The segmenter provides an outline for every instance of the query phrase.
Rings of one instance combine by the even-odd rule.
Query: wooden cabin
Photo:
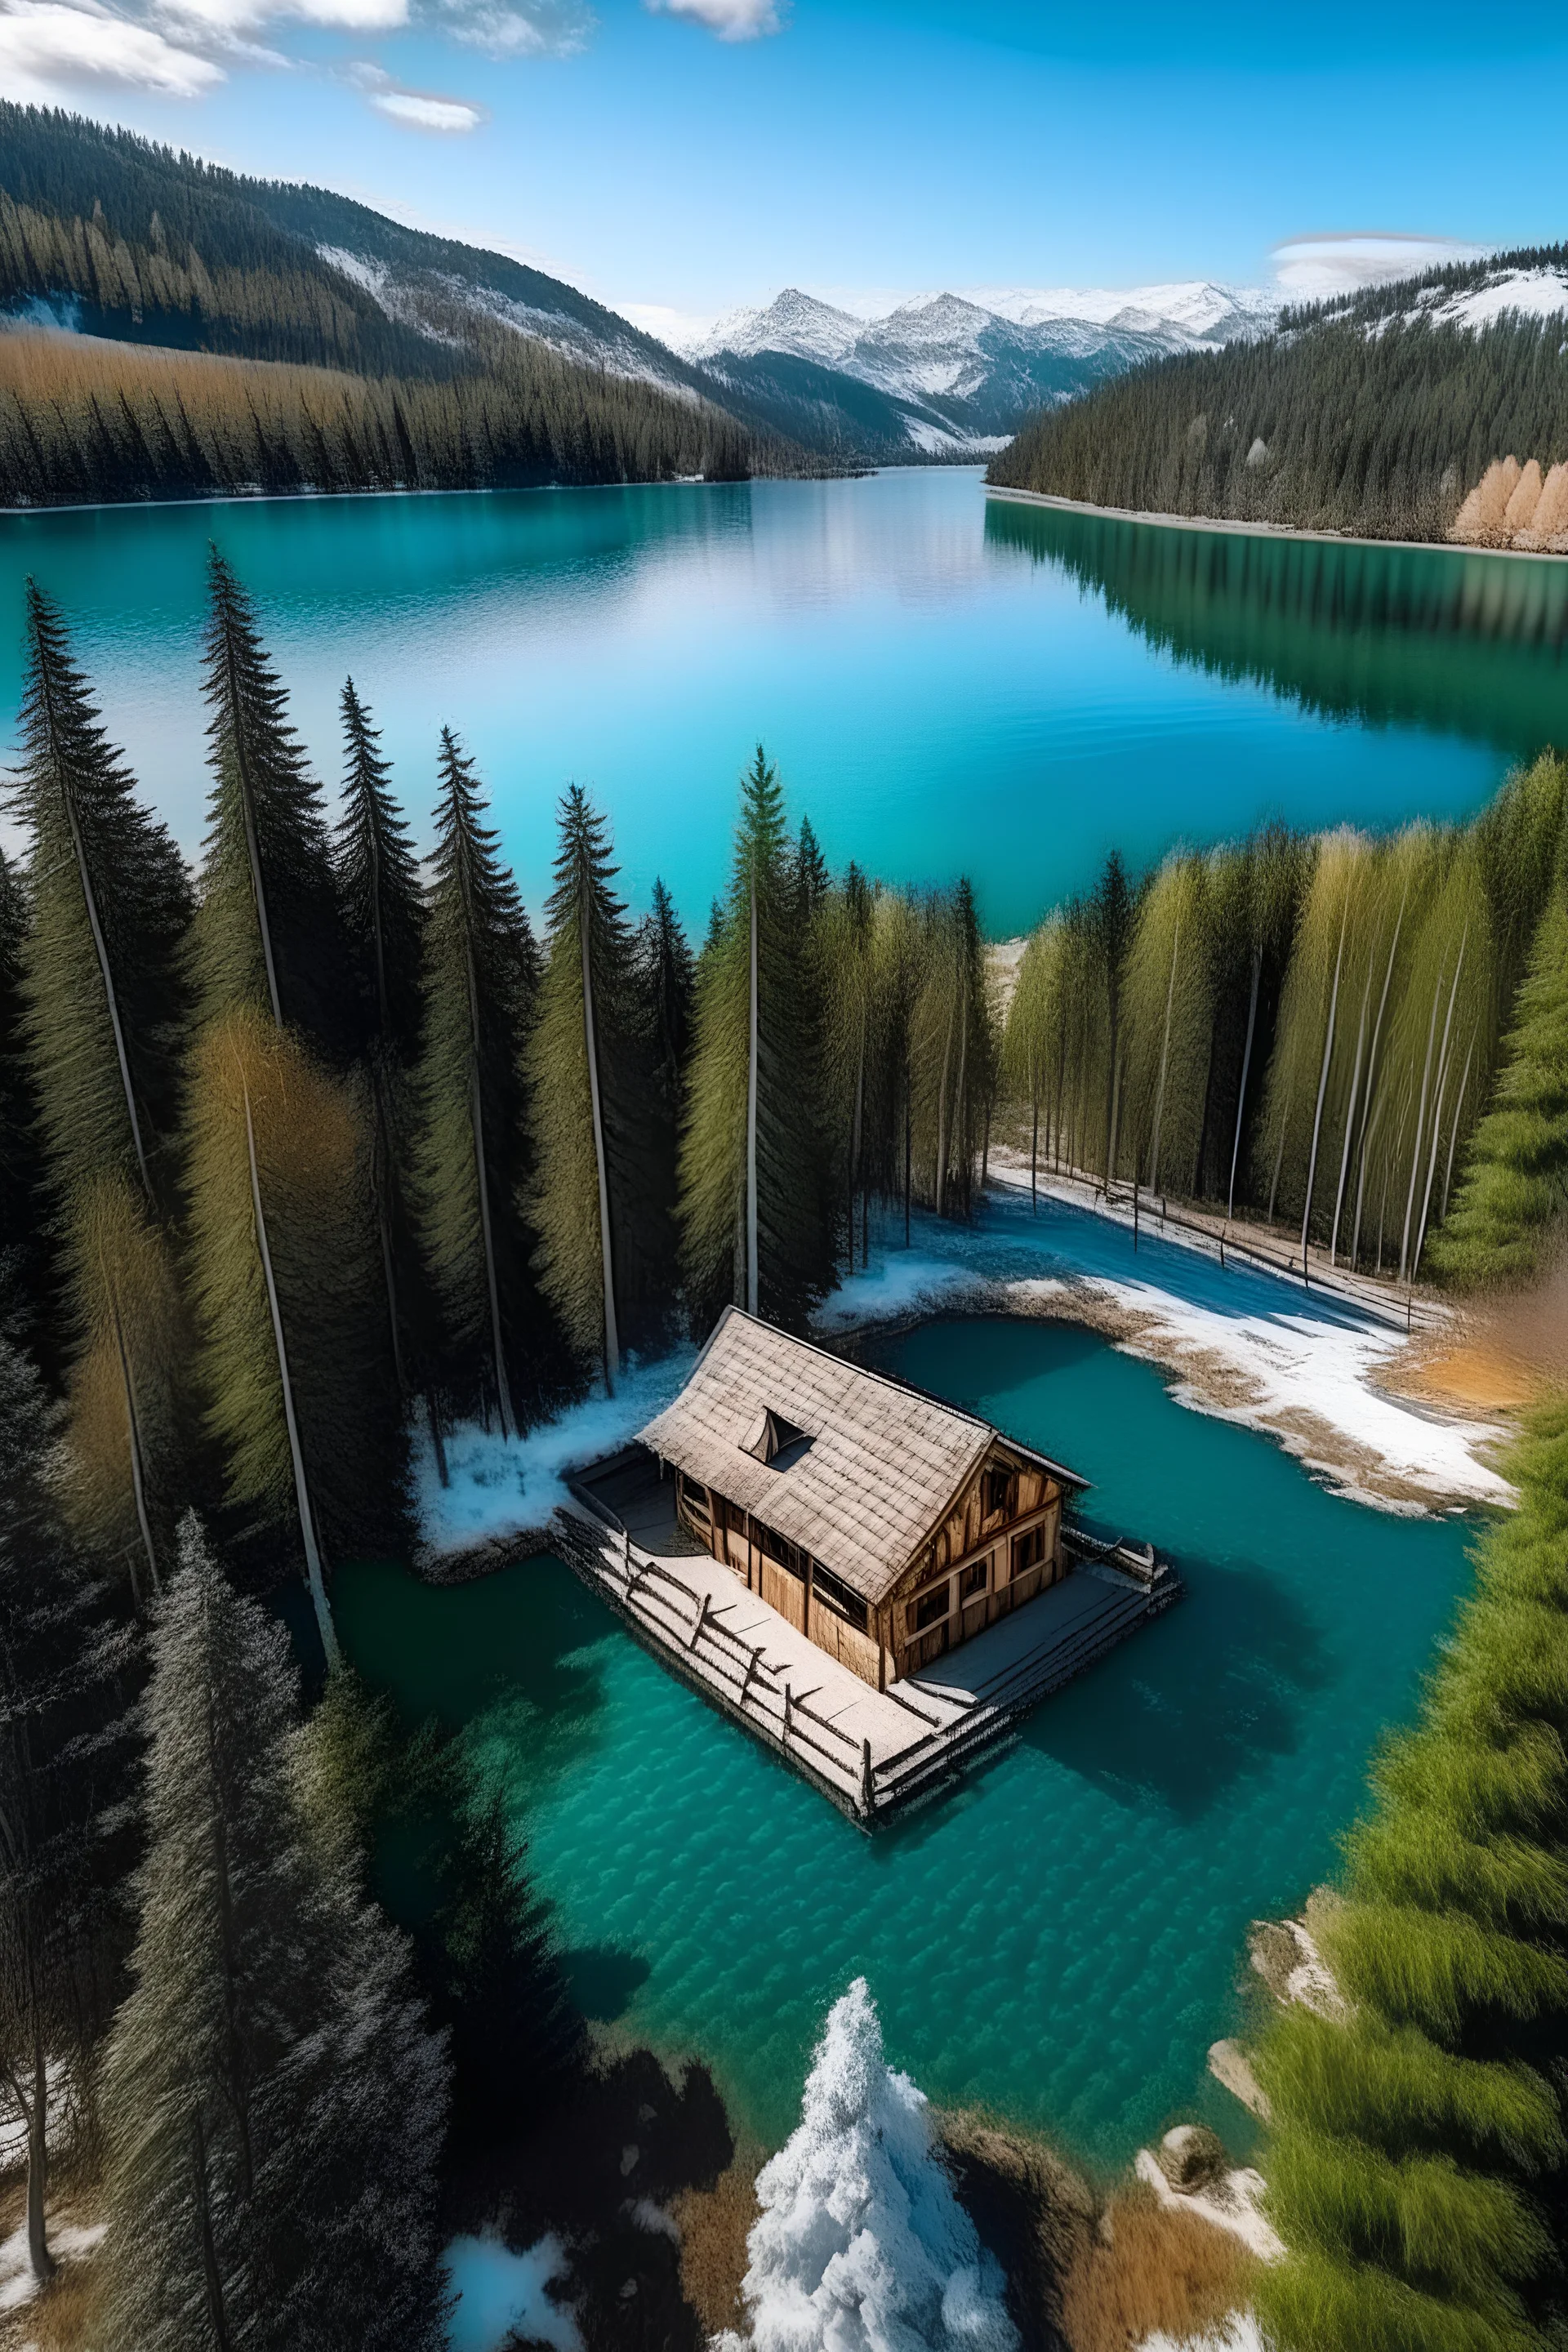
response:
[[[1088,1484],[1063,1466],[963,1411],[783,1332],[731,1306],[720,1319],[681,1394],[639,1433],[675,1480],[675,1514],[685,1529],[798,1630],[879,1689],[924,1666],[1029,1601],[1068,1572],[1059,1530],[1064,1495]]]

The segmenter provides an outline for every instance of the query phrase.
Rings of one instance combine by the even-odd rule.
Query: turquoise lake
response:
[[[1434,550],[1369,549],[1142,527],[987,500],[974,470],[908,469],[847,481],[240,502],[0,516],[0,758],[7,750],[19,693],[22,582],[31,570],[70,614],[113,734],[187,850],[199,844],[205,787],[199,661],[205,546],[216,538],[254,593],[303,739],[329,785],[340,771],[336,696],[349,670],[383,724],[402,793],[424,835],[439,724],[451,721],[476,754],[529,905],[547,895],[555,800],[569,780],[592,787],[613,817],[626,888],[639,905],[661,872],[696,928],[725,877],[738,772],[760,736],[837,866],[852,856],[889,881],[940,882],[969,871],[989,930],[1007,935],[1087,880],[1109,845],[1142,863],[1180,836],[1205,843],[1273,815],[1309,824],[1469,813],[1513,760],[1568,733],[1568,563]]]
[[[468,1734],[507,1786],[585,2007],[667,2049],[708,2057],[738,2112],[771,2140],[794,2123],[809,2050],[827,2004],[856,1972],[868,1976],[895,2058],[942,2101],[981,2101],[1110,2167],[1177,2117],[1206,2116],[1245,2147],[1247,2117],[1205,2074],[1206,2048],[1244,2019],[1247,1921],[1295,1907],[1333,1862],[1380,1732],[1403,1717],[1468,1573],[1464,1525],[1393,1517],[1329,1495],[1268,1441],[1176,1404],[1158,1373],[1084,1331],[1037,1321],[942,1319],[887,1343],[883,1361],[1063,1457],[1096,1481],[1085,1517],[1152,1538],[1187,1579],[1188,1597],[1034,1713],[1016,1741],[937,1804],[872,1840],[662,1670],[558,1562],[539,1559],[464,1587],[432,1590],[391,1566],[342,1571],[335,1603],[345,1643],[363,1673],[416,1720],[432,1713]]]

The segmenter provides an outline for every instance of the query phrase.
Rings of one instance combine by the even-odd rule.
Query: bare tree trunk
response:
[[[606,1391],[613,1396],[620,1365],[605,1150],[605,1145],[593,989],[589,905],[584,890],[580,897],[579,922],[582,942],[582,971],[585,1049],[589,1073],[591,1109],[597,1180],[603,1292],[603,1348]],[[580,885],[585,885],[588,877],[580,875]]]
[[[1456,1104],[1454,1124],[1451,1130],[1439,1217],[1439,1223],[1446,1222],[1456,1149],[1463,1107],[1473,1059],[1474,1043],[1473,1038],[1467,1057],[1458,1097]]]
[[[1315,1108],[1301,1234],[1301,1252],[1304,1281],[1309,1276],[1308,1241],[1322,1114],[1337,1021],[1337,1003],[1342,970],[1349,894],[1347,883],[1346,906],[1342,914],[1342,921]]]
[[[956,1176],[962,1170],[962,1187],[964,1213],[969,1213],[971,1165],[967,1139],[965,1094],[966,1062],[970,1008],[961,982],[959,1066],[956,1084],[952,1146]]]
[[[114,982],[74,801],[58,744],[53,698],[48,686],[45,666],[40,662],[43,695],[60,796],[67,814],[77,867],[112,1031],[122,1091],[141,1179],[145,1192],[152,1199],[152,1186],[129,1066],[128,1054]]]
[[[955,1004],[951,1003],[945,1038],[939,1101],[939,1118],[935,1181],[935,1210],[939,1216],[943,1213],[945,1196],[945,1180],[947,1151],[947,1097]]]
[[[477,982],[473,958],[471,932],[465,944],[471,1040],[470,1118],[474,1142],[477,1182],[498,1401],[503,1437],[510,1442],[517,1433],[502,1333],[484,1132],[480,1065],[480,1037]],[[465,919],[469,921],[465,887]]]
[[[248,1087],[244,1087],[244,1101],[254,1219],[273,1332],[310,1591],[328,1666],[336,1667],[341,1655],[327,1599],[298,1428],[279,1301],[276,1287],[259,1181]]]
[[[1434,1111],[1430,1151],[1414,1258],[1411,1268],[1412,1283],[1418,1265],[1426,1226],[1441,1133],[1442,1115],[1450,1068],[1450,1032],[1458,981],[1464,959],[1465,942],[1463,939],[1446,1016],[1438,1065],[1438,1080]]]
[[[33,2275],[41,2286],[49,2283],[58,2268],[47,2243],[47,2063],[37,2022],[37,2003],[30,2001],[30,2088],[25,2093],[19,2073],[9,2074],[6,2078],[23,2116],[27,2141],[26,2226],[29,2262]]]
[[[224,2293],[211,2218],[205,2146],[199,2106],[193,2110],[193,2165],[199,2217],[207,2312],[216,2352],[231,2352],[231,2339],[226,2319]]]
[[[1245,1108],[1255,1029],[1261,969],[1261,948],[1255,944],[1253,949],[1249,1003],[1227,1198],[1227,1222],[1234,1218],[1234,1201],[1240,1145],[1244,1129]]]
[[[906,1055],[904,1092],[904,1183],[903,1188],[904,1237],[906,1249],[910,1245],[910,1208],[912,1150],[912,1135],[910,1073]]]
[[[1032,1213],[1037,1213],[1037,1172],[1039,1122],[1039,1094],[1037,1076],[1032,1072],[1032,1130],[1031,1151],[1031,1199]]]
[[[1370,1000],[1371,967],[1369,963],[1359,1018],[1351,1093],[1346,1113],[1341,1161],[1331,1234],[1330,1264],[1331,1269],[1336,1262],[1338,1237],[1345,1192],[1361,1079],[1368,1004]]]
[[[110,1296],[127,1415],[128,1445],[135,1509],[154,1595],[161,1590],[157,1559],[146,1505],[142,1450],[133,1382],[118,1302],[110,1283]],[[132,1574],[133,1598],[139,1606],[141,1597]],[[106,1282],[110,1279],[104,1268]]]
[[[1403,1281],[1406,1278],[1409,1257],[1409,1244],[1421,1150],[1426,1129],[1426,1114],[1429,1092],[1437,1008],[1441,992],[1440,972],[1434,995],[1415,1139],[1412,1149],[1411,1170],[1402,1238],[1398,1279]],[[1465,943],[1463,940],[1452,989],[1457,990],[1459,970],[1463,962]],[[1451,1018],[1453,995],[1451,991],[1448,1012]]]
[[[1163,1111],[1168,1069],[1168,1055],[1173,1004],[1174,983],[1178,966],[1180,933],[1179,915],[1173,929],[1172,962],[1168,984],[1162,1051],[1152,1143],[1150,1189],[1152,1192],[1158,1189],[1158,1174]]]
[[[758,913],[756,878],[753,873],[750,896],[749,1043],[746,1152],[746,1188],[745,1269],[747,1310],[754,1316],[759,1312],[760,1281],[757,1185],[757,1133],[759,1072],[759,996]]]
[[[866,1045],[867,1011],[863,993],[859,1019],[856,1083],[850,1146],[849,1194],[849,1265],[852,1273],[855,1265],[855,1200],[859,1185]],[[866,1244],[868,1265],[868,1218]]]

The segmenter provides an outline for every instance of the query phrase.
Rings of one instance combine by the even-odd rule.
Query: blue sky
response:
[[[1530,5],[1510,13],[1506,31],[1474,6],[1224,5],[1034,6],[1010,0],[0,0],[0,87],[10,96],[55,98],[244,169],[326,183],[410,220],[513,251],[647,319],[703,317],[793,284],[864,295],[975,286],[1132,285],[1194,277],[1266,280],[1276,243],[1309,233],[1387,229],[1480,244],[1557,239],[1568,227],[1547,93],[1568,52],[1568,12]]]

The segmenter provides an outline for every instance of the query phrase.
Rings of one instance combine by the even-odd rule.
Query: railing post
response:
[[[783,1727],[782,1736],[784,1742],[787,1744],[791,1727],[792,1701],[792,1692],[790,1685],[786,1683],[784,1686],[784,1700]]]
[[[710,1595],[705,1591],[701,1597],[701,1603],[693,1632],[688,1648],[694,1653],[706,1623],[710,1602]]]
[[[623,1526],[622,1533],[623,1544],[623,1567],[629,1592],[632,1579],[630,1530]]]
[[[871,1750],[871,1745],[868,1738],[863,1740],[862,1797],[863,1810],[868,1819],[872,1813],[875,1802]]]

